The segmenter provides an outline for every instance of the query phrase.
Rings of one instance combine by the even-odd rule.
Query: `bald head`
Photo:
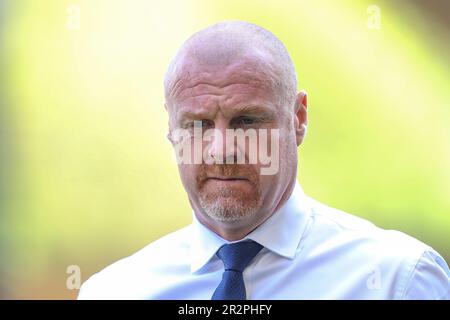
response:
[[[222,69],[232,65],[237,65],[244,75],[247,73],[258,74],[257,79],[252,79],[276,91],[282,102],[292,107],[295,101],[297,86],[297,80],[294,65],[286,49],[279,39],[267,30],[254,24],[240,21],[230,21],[215,24],[192,35],[181,47],[171,62],[167,70],[164,81],[166,102],[170,104],[172,98],[176,97],[180,92],[181,83],[191,81],[213,69]]]

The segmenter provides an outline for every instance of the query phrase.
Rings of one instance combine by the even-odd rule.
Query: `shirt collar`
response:
[[[286,258],[293,259],[307,224],[310,213],[307,198],[298,182],[296,181],[295,187],[288,201],[280,208],[268,219],[240,241],[246,240],[250,239],[262,245],[267,249],[277,254]],[[199,222],[193,212],[192,236],[191,243],[191,272],[194,273],[201,271],[214,256],[218,249],[224,244],[228,242]]]

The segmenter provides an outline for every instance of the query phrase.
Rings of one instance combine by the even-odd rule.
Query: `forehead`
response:
[[[217,112],[218,107],[224,114],[228,113],[232,114],[235,110],[239,110],[247,106],[258,106],[264,108],[275,108],[280,99],[279,94],[279,90],[276,90],[276,80],[275,76],[270,69],[254,62],[243,59],[226,66],[206,66],[199,63],[186,63],[183,68],[173,86],[171,92],[171,100],[173,108],[172,113],[179,115],[186,113],[200,113]]]

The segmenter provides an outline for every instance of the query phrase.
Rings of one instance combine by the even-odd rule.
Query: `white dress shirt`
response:
[[[251,239],[265,246],[243,272],[247,299],[450,299],[450,271],[444,259],[429,246],[401,232],[381,229],[367,221],[344,212],[326,206],[306,196],[298,183],[287,203],[262,224],[242,240]],[[78,299],[210,299],[221,280],[224,269],[223,263],[215,254],[219,247],[228,242],[201,224],[194,216],[193,223],[150,244],[136,253],[112,264],[86,281],[81,288]]]

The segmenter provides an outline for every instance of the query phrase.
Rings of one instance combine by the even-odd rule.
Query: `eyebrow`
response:
[[[179,112],[178,110],[177,116],[178,120],[187,119],[193,119],[206,118],[208,113],[207,112],[199,111],[186,111],[180,110]]]
[[[240,107],[236,108],[236,112],[234,113],[242,115],[243,114],[254,115],[261,114],[265,115],[269,114],[273,114],[273,110],[270,108],[258,105],[247,105],[249,106]]]
[[[259,105],[245,105],[247,106],[237,107],[233,108],[233,119],[237,116],[249,115],[265,117],[274,117],[274,111],[270,108]],[[180,110],[178,113],[178,119],[182,120],[187,119],[192,119],[207,118],[209,112],[197,111],[186,111]]]

